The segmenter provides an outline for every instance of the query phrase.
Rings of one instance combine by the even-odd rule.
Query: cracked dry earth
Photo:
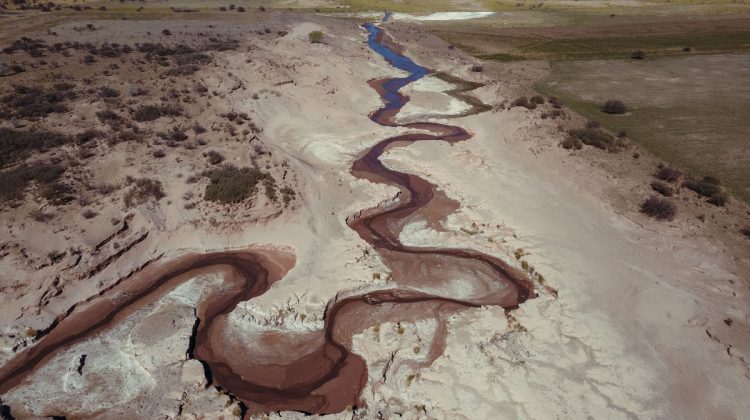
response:
[[[266,116],[266,131],[279,137],[278,153],[290,155],[301,175],[316,178],[303,187],[307,207],[244,233],[245,246],[223,251],[160,254],[52,325],[33,345],[7,359],[0,368],[2,402],[11,415],[128,418],[135,412],[150,418],[247,417],[297,418],[309,414],[345,418],[739,418],[750,409],[744,396],[750,376],[744,356],[748,345],[745,285],[721,245],[705,237],[686,237],[675,227],[646,230],[609,208],[595,189],[582,188],[592,179],[608,182],[603,172],[577,173],[553,151],[534,156],[518,138],[549,136],[551,131],[518,109],[498,111],[504,95],[486,76],[470,75],[462,57],[429,64],[436,72],[416,64],[396,41],[385,35],[387,24],[340,28],[338,49],[314,45],[335,58],[307,58],[325,70],[346,69],[338,74],[353,102],[338,96],[320,104],[322,112],[363,130],[354,138],[324,122],[307,127],[304,116],[290,123]],[[289,36],[303,35],[325,22],[296,25]],[[367,35],[371,52],[355,47]],[[399,121],[399,111],[409,105],[408,121]],[[359,59],[335,61],[344,51]],[[351,194],[326,191],[336,184]],[[446,73],[480,79],[470,83]],[[283,111],[286,102],[270,104]],[[735,322],[724,323],[728,311]]]

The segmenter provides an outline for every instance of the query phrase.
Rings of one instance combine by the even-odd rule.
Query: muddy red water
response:
[[[239,303],[261,295],[294,265],[294,257],[287,254],[254,249],[206,254],[188,254],[165,263],[149,266],[97,297],[72,308],[31,348],[19,354],[0,368],[0,395],[30,379],[33,372],[61,350],[103,331],[195,275],[208,270],[230,270],[224,281],[229,287],[202,300],[197,307],[198,321],[186,354],[203,362],[210,382],[241,401],[248,413],[289,410],[320,414],[338,412],[365,404],[360,395],[368,380],[367,366],[363,359],[352,351],[352,337],[365,329],[382,322],[399,322],[434,319],[438,325],[423,365],[427,365],[442,354],[446,331],[445,316],[463,309],[487,305],[497,305],[507,309],[515,308],[529,297],[532,287],[527,277],[498,258],[467,249],[405,246],[398,238],[404,225],[421,219],[436,227],[459,204],[438,192],[436,186],[417,176],[387,169],[378,158],[390,148],[406,146],[417,141],[442,141],[452,143],[468,140],[472,135],[462,127],[429,122],[399,125],[414,131],[381,141],[354,163],[351,171],[354,176],[400,188],[399,198],[391,204],[363,211],[348,221],[350,227],[375,249],[392,272],[392,288],[337,298],[326,306],[324,331],[294,335],[281,332],[259,334],[253,341],[244,341],[227,327],[226,317]],[[371,115],[371,119],[380,125],[399,126],[394,117],[409,100],[398,90],[431,72],[403,56],[402,49],[374,25],[367,25],[370,46],[394,66],[411,72],[408,77],[374,80],[369,83],[382,97],[385,105]],[[452,78],[459,88],[448,93],[471,104],[473,114],[487,108],[463,93],[478,86]],[[45,413],[62,416],[66,413]]]

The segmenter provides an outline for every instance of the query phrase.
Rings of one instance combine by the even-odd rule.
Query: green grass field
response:
[[[625,130],[630,138],[638,142],[667,162],[683,169],[696,176],[717,175],[731,192],[750,203],[750,120],[747,116],[748,99],[750,95],[750,54],[727,54],[635,60],[560,61],[551,64],[551,77],[535,86],[542,94],[558,96],[568,106],[589,119],[598,121],[614,132]],[[625,115],[608,115],[600,111],[601,104],[608,99],[620,99],[629,106],[630,112]]]

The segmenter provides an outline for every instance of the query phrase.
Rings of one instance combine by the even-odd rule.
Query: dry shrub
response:
[[[125,194],[124,201],[125,205],[129,208],[136,205],[142,204],[151,199],[157,201],[164,197],[165,195],[160,181],[146,178],[133,179],[129,177],[128,182],[133,187]]]
[[[615,136],[594,122],[589,122],[585,128],[569,130],[569,136],[578,139],[585,144],[614,153],[619,152],[627,148],[628,144],[626,139]]]
[[[672,183],[676,182],[683,176],[682,172],[676,169],[669,167],[663,167],[658,169],[654,176],[658,179]]]
[[[537,105],[535,102],[531,102],[527,97],[523,96],[518,98],[512,102],[512,106],[517,107],[524,107],[531,110],[535,109]]]
[[[651,186],[653,190],[666,197],[670,197],[673,195],[674,191],[672,187],[666,183],[660,181],[656,181],[651,183]]]
[[[530,102],[540,105],[545,103],[545,100],[543,96],[539,95],[535,95],[530,98]]]
[[[569,136],[560,143],[560,144],[564,149],[573,150],[578,150],[582,149],[583,145],[583,142],[578,138],[570,136]]]
[[[206,151],[205,155],[208,159],[209,163],[213,165],[219,164],[225,160],[224,156],[219,153],[219,152],[212,150],[207,152]]]
[[[674,219],[677,213],[676,205],[670,200],[654,195],[644,201],[641,205],[641,212],[658,220],[668,220],[670,221]]]
[[[29,183],[34,181],[41,185],[51,184],[57,181],[65,171],[65,168],[57,164],[38,164],[33,166],[23,165],[13,169],[0,172],[0,202],[6,202],[19,200],[23,198],[26,189]]]
[[[698,180],[690,178],[683,182],[683,186],[697,193],[702,196],[707,197],[711,197],[720,193],[721,193],[721,189],[719,185],[712,181],[715,179],[709,178],[707,181],[705,177],[703,180]]]
[[[22,131],[4,127],[0,127],[0,167],[17,162],[26,158],[33,152],[42,152],[54,147],[60,146],[73,141],[73,138],[59,133],[41,130],[34,130]]]

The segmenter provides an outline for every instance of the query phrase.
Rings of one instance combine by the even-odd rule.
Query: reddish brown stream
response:
[[[293,258],[282,253],[254,250],[185,255],[162,264],[147,267],[101,295],[73,307],[31,348],[20,353],[0,368],[0,395],[31,378],[30,374],[60,351],[93,336],[173,289],[177,285],[207,270],[229,270],[225,282],[228,287],[200,301],[197,310],[198,320],[187,354],[205,364],[208,380],[242,402],[249,412],[293,410],[309,413],[332,413],[363,405],[360,393],[368,381],[367,366],[361,357],[352,352],[352,336],[378,323],[435,319],[439,324],[423,365],[427,365],[441,354],[446,332],[445,316],[468,307],[497,305],[507,309],[515,308],[530,296],[531,284],[525,275],[496,258],[472,250],[405,246],[399,240],[400,229],[411,221],[422,220],[439,229],[441,220],[457,207],[457,203],[441,194],[434,185],[418,177],[386,168],[378,158],[391,147],[400,147],[419,141],[442,141],[453,143],[469,139],[472,135],[461,127],[430,122],[401,125],[413,131],[381,141],[354,163],[351,174],[371,181],[395,186],[401,191],[394,203],[364,211],[348,224],[378,252],[383,261],[392,271],[391,288],[334,299],[327,305],[324,331],[304,334],[278,332],[261,334],[253,340],[244,341],[226,327],[226,317],[239,303],[261,295],[293,266]],[[380,125],[399,126],[393,118],[409,99],[398,90],[429,73],[402,54],[399,48],[376,25],[367,25],[370,46],[394,66],[409,72],[409,77],[374,80],[369,83],[382,97],[385,105],[370,118]],[[477,87],[467,82],[461,92]],[[473,113],[484,111],[482,106],[474,106]],[[62,416],[66,413],[44,413]]]

